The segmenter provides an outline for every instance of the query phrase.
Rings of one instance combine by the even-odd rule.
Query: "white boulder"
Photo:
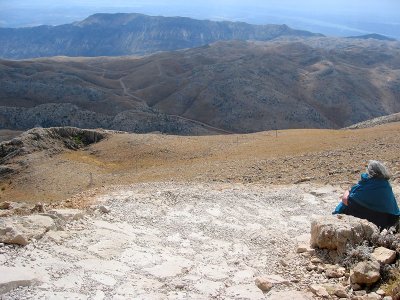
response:
[[[346,245],[355,246],[360,244],[365,240],[371,240],[372,235],[380,233],[377,226],[371,223],[366,220],[357,218],[352,216],[342,215],[333,215],[331,216],[323,216],[313,220],[311,227],[311,246],[323,249],[337,250],[337,252],[342,253],[346,250]]]

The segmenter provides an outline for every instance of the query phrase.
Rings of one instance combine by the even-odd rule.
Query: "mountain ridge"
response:
[[[373,34],[368,34],[357,36],[350,36],[346,38],[353,39],[372,39],[388,41],[396,41],[396,39],[383,35],[375,33],[371,33]]]
[[[120,14],[95,14],[81,21],[63,25],[53,26],[42,25],[37,27],[15,28],[0,28],[0,57],[11,59],[21,59],[64,55],[69,56],[104,56],[143,55],[163,51],[169,51],[202,46],[221,40],[256,40],[265,41],[284,36],[294,36],[309,37],[322,35],[300,30],[291,29],[286,25],[253,25],[242,22],[199,20],[183,17],[171,17],[149,16],[141,14]]]

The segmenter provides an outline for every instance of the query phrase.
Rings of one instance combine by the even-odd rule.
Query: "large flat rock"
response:
[[[39,283],[40,279],[37,273],[32,269],[28,268],[14,267],[10,267],[0,266],[0,294],[6,293],[18,287],[23,286],[30,286]]]

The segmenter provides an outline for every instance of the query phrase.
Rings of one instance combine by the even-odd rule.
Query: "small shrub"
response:
[[[79,134],[73,137],[73,139],[74,143],[78,145],[83,145],[83,135],[81,134]]]
[[[368,241],[364,241],[363,244],[360,245],[355,248],[350,247],[346,249],[346,252],[343,261],[343,265],[347,267],[348,268],[350,268],[359,262],[368,260],[370,256],[373,251],[373,247],[369,246],[369,245]]]

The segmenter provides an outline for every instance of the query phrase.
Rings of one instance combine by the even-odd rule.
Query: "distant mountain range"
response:
[[[35,126],[73,126],[89,128],[99,127],[137,132],[158,131],[181,134],[198,134],[236,132],[252,132],[278,128],[340,128],[375,117],[400,112],[400,43],[370,39],[355,39],[315,37],[306,39],[300,38],[280,39],[268,42],[223,41],[192,49],[160,53],[140,58],[130,57],[69,58],[63,57],[36,59],[29,61],[0,61],[0,128],[25,129]]]
[[[396,39],[388,37],[384,35],[376,34],[377,33],[373,34],[369,34],[357,36],[351,36],[347,38],[358,39],[372,39],[388,41],[396,41]]]
[[[57,26],[41,26],[29,28],[0,28],[0,58],[17,59],[56,56],[106,56],[139,55],[149,54],[161,51],[168,51],[180,49],[197,47],[221,40],[252,40],[265,41],[284,36],[304,37],[321,36],[310,32],[292,29],[285,25],[254,25],[238,22],[219,22],[178,17],[157,17],[138,14],[95,14],[80,22]]]

